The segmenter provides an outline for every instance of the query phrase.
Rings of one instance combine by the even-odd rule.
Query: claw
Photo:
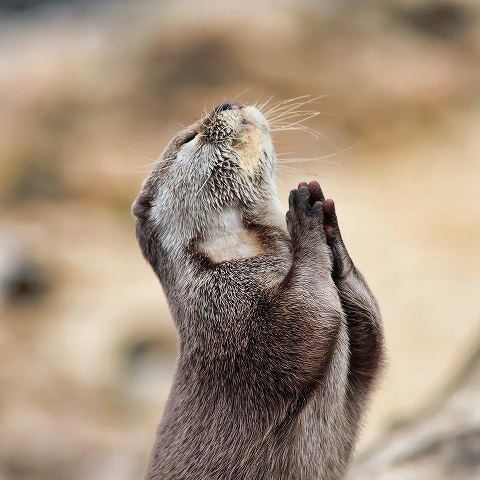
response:
[[[338,234],[339,234],[338,223],[336,214],[334,201],[331,199],[326,199],[323,204],[323,208],[325,217],[324,228],[327,238],[331,239]]]
[[[323,203],[324,221],[324,231],[326,235],[328,243],[332,249],[334,255],[338,256],[338,252],[341,250],[345,250],[339,229],[338,222],[335,210],[335,205],[333,199],[328,199]]]
[[[310,194],[310,198],[312,203],[316,201],[320,201],[324,202],[325,198],[319,183],[316,181],[310,181],[308,185],[309,190]]]
[[[289,209],[293,209],[294,207],[294,198],[296,194],[297,190],[291,190],[289,196],[289,201],[288,199],[289,205]]]
[[[332,199],[328,199],[324,201],[324,205],[325,213],[331,217],[332,217],[332,219],[336,218],[336,215],[334,202]]]

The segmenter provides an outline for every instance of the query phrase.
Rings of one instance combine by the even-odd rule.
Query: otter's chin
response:
[[[247,106],[242,109],[242,115],[243,119],[242,123],[248,127],[252,127],[256,128],[260,130],[269,136],[269,126],[267,121],[263,114],[256,108],[252,106]]]
[[[246,171],[252,174],[260,167],[260,159],[263,158],[265,150],[265,133],[254,125],[246,125],[242,135],[238,142],[235,146],[235,150],[242,163],[241,167]]]

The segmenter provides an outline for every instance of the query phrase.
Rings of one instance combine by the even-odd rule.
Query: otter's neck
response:
[[[265,230],[271,233],[286,232],[284,221],[279,205],[279,201],[271,201],[264,204],[257,204],[255,210],[247,214],[238,208],[230,207],[225,209],[215,216],[210,223],[197,246],[198,251],[204,254],[214,263],[244,259],[258,256],[269,252],[272,247],[272,242],[265,241]],[[260,229],[264,234],[259,235]]]
[[[214,263],[242,259],[257,256],[263,253],[263,248],[260,241],[253,231],[248,229],[245,225],[245,221],[238,210],[233,208],[228,208],[220,213],[218,217],[211,224],[202,241],[197,245],[198,251],[206,255]]]

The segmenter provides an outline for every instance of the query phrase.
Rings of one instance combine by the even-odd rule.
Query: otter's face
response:
[[[158,226],[158,231],[170,237],[190,237],[201,236],[215,215],[227,209],[236,209],[247,220],[259,209],[265,209],[265,204],[274,202],[277,197],[273,175],[276,159],[267,122],[261,112],[254,107],[230,103],[225,103],[184,130],[171,140],[151,174],[147,179],[139,196],[133,206],[133,213],[139,219],[149,219]]]

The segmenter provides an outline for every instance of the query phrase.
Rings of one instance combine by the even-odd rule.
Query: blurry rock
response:
[[[15,305],[31,303],[39,299],[48,292],[50,285],[50,280],[48,274],[39,266],[32,262],[26,260],[22,263],[18,264],[16,268],[10,271],[3,280],[2,286],[6,299],[9,304]]]
[[[0,238],[0,296],[7,305],[16,306],[31,304],[39,300],[48,293],[51,286],[51,279],[49,273],[33,259],[29,258],[27,253],[18,248],[18,246],[13,244],[11,239],[7,240]]]
[[[18,13],[27,13],[33,10],[37,10],[43,7],[53,5],[72,4],[76,4],[93,3],[88,1],[82,0],[81,1],[77,0],[0,0],[0,10]]]
[[[404,23],[417,32],[445,40],[451,40],[466,33],[470,26],[474,25],[474,12],[466,5],[462,5],[462,2],[444,1],[431,1],[426,3],[423,2],[400,11],[400,17],[403,19]]]
[[[26,11],[39,6],[47,4],[51,4],[53,2],[50,0],[0,0],[0,9],[10,11],[19,12]]]
[[[477,350],[463,370],[445,391],[438,401],[416,417],[396,428],[378,443],[377,447],[358,461],[349,476],[350,480],[399,480],[403,479],[416,480],[432,479],[441,480],[477,480],[480,476],[480,340],[479,337]]]

